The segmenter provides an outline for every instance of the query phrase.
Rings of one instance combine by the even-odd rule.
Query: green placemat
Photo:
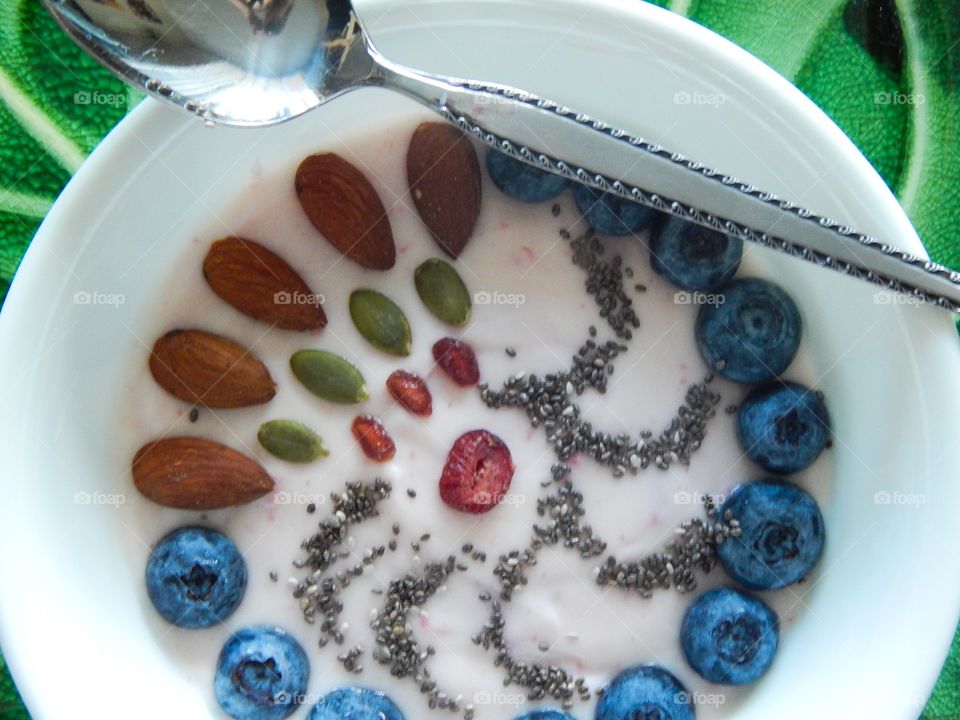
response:
[[[960,0],[663,0],[658,3],[713,29],[752,52],[796,84],[842,127],[870,160],[897,195],[935,260],[959,269],[960,187]],[[88,58],[61,33],[36,0],[4,0],[0,5],[0,230],[0,300],[42,218],[70,176],[114,124],[141,98]],[[924,720],[960,720],[960,632],[923,716]],[[29,717],[0,658],[0,719],[19,720]]]

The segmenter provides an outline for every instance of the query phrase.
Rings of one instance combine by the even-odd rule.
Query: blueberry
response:
[[[680,634],[682,647],[687,661],[698,674],[712,683],[742,685],[754,682],[765,673],[773,661],[779,643],[779,621],[777,615],[761,600],[731,588],[723,587],[706,592],[695,600],[688,609],[682,622]]]
[[[158,542],[148,558],[145,575],[148,595],[155,608],[167,621],[187,629],[205,628],[218,624],[231,615],[240,603],[245,593],[247,582],[247,570],[246,563],[233,542],[220,532],[205,527],[184,527],[172,531]]]
[[[280,720],[293,713],[301,702],[306,691],[309,674],[309,663],[302,646],[282,629],[266,626],[254,626],[239,630],[228,639],[220,652],[214,684],[216,698],[222,709],[235,720]]]
[[[348,687],[335,690],[322,697],[309,713],[307,720],[404,720],[404,716],[394,703],[383,693],[363,688]]]
[[[498,189],[509,196],[520,201],[533,203],[545,201],[554,198],[564,191],[569,183],[567,179],[520,161],[491,148],[487,154],[486,163],[491,179]]]
[[[572,716],[560,710],[548,709],[541,709],[528,712],[516,718],[516,720],[575,720]]]
[[[659,720],[692,720],[695,716],[690,694],[670,672],[656,665],[644,665],[630,668],[618,674],[606,689],[597,705],[595,720],[645,720],[649,718]]]
[[[740,537],[729,536],[717,545],[717,553],[724,568],[731,577],[748,588],[756,590],[778,589],[799,581],[809,573],[821,556],[824,544],[824,523],[819,507],[813,498],[797,486],[787,482],[760,480],[736,488],[720,509],[720,517],[724,517],[728,510],[740,525]]]
[[[758,386],[751,390],[741,405],[738,418],[738,438],[747,456],[767,471],[778,473],[795,473],[809,466],[820,454],[826,445],[830,434],[830,419],[824,403],[814,391],[796,383],[775,381]]]
[[[765,280],[752,278],[732,281],[721,293],[722,302],[702,305],[696,322],[695,335],[700,353],[709,367],[720,375],[734,381],[746,383],[763,381],[780,374],[790,365],[799,347],[801,336],[801,318],[796,304],[781,288]]]
[[[709,229],[677,217],[671,217],[655,224],[651,230],[650,247],[652,269],[679,287],[690,290],[709,291],[720,288],[731,280],[739,267],[742,258],[743,244],[740,238]]]
[[[610,235],[629,235],[649,227],[658,215],[657,211],[641,204],[624,199],[616,195],[595,190],[583,184],[575,183],[573,193],[577,207],[591,227],[598,232]]]

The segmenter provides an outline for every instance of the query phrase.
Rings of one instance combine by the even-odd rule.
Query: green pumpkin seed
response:
[[[307,463],[329,455],[322,438],[305,425],[294,421],[279,419],[266,422],[260,427],[257,437],[262,446],[273,455],[283,460],[294,463]]]
[[[465,284],[453,266],[441,259],[429,259],[415,269],[415,285],[421,300],[431,313],[444,322],[454,326],[463,326],[469,321],[471,313],[471,297]]]
[[[350,404],[362,402],[369,398],[363,376],[351,363],[339,356],[326,351],[316,350],[300,350],[291,357],[290,363],[293,373],[306,388],[319,397],[335,403]]]
[[[351,316],[359,332],[370,344],[386,353],[397,356],[406,356],[410,354],[412,341],[411,330],[407,319],[402,310],[391,300],[381,293],[367,289],[358,289],[351,294],[349,303]]]

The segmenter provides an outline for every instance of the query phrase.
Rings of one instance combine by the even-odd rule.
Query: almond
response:
[[[362,266],[373,270],[386,270],[394,267],[396,256],[395,243],[387,214],[379,195],[363,173],[343,158],[333,153],[310,155],[298,167],[295,179],[295,189],[305,213],[317,230],[342,253]]]
[[[481,176],[479,162],[473,145],[465,134],[455,126],[445,123],[422,123],[414,133],[407,153],[407,175],[412,197],[421,218],[441,248],[452,257],[458,257],[472,234],[480,211],[481,201]]]
[[[193,437],[178,437],[155,441],[144,445],[135,455],[132,465],[134,486],[149,500],[167,507],[194,510],[212,510],[246,504],[270,492],[274,486],[274,481],[258,463],[245,455],[217,442]]]
[[[214,292],[227,303],[248,316],[283,329],[303,331],[323,328],[327,321],[319,296],[315,294],[297,272],[282,258],[259,243],[238,237],[229,237],[213,243],[203,263],[203,275]]]
[[[264,364],[243,346],[220,336],[202,330],[189,329],[171,331],[157,340],[149,360],[149,368],[156,382],[169,393],[187,402],[214,408],[236,408],[265,403],[276,395],[276,385]]]

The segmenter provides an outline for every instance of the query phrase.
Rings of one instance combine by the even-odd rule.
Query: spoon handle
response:
[[[722,231],[910,297],[912,302],[925,302],[960,314],[960,273],[905,252],[697,162],[562,105],[507,86],[422,73],[387,60],[372,48],[367,48],[377,65],[370,84],[396,90],[422,103],[488,145],[515,158],[598,189],[714,229]],[[887,296],[877,296],[877,302],[891,302]]]

